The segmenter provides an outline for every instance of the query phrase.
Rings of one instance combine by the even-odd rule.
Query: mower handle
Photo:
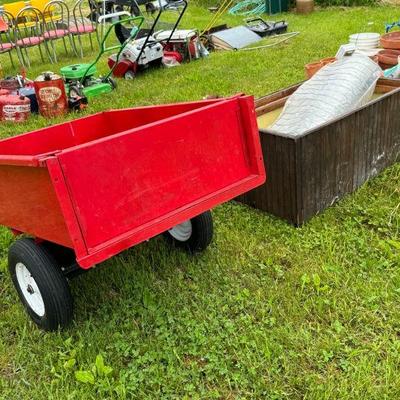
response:
[[[154,20],[149,32],[148,33],[146,38],[143,43],[138,55],[137,55],[136,59],[137,63],[140,59],[145,50],[146,46],[148,46],[148,44],[150,40],[150,38],[154,33],[155,28],[161,16],[161,15],[166,9],[161,6],[161,0],[159,0],[160,7],[157,15]],[[180,3],[184,5],[182,9],[179,13],[178,19],[176,20],[175,24],[172,29],[170,34],[166,41],[163,41],[164,45],[164,46],[169,43],[183,16],[188,6],[188,4],[187,0],[181,0]]]
[[[100,51],[97,57],[93,63],[89,65],[85,72],[80,81],[82,84],[86,78],[88,73],[93,66],[97,64],[99,60],[104,53],[113,51],[118,49],[119,50],[116,56],[118,60],[121,53],[128,43],[135,38],[141,27],[144,21],[144,16],[132,16],[115,22],[111,24],[103,38],[100,44]],[[116,45],[110,47],[106,47],[106,42],[110,34],[114,27],[118,24],[131,22],[138,20],[139,22],[131,31],[129,38],[122,44]],[[114,68],[117,64],[116,62],[114,66],[106,76],[106,79],[110,77],[112,73]]]
[[[100,56],[105,53],[111,51],[118,49],[120,49],[123,45],[125,48],[126,42],[130,41],[135,38],[140,28],[144,21],[144,17],[142,16],[136,16],[132,17],[132,16],[115,22],[111,24],[106,33],[100,45],[101,53],[100,51]],[[106,47],[106,42],[111,32],[115,27],[116,25],[131,22],[136,20],[140,20],[139,24],[132,29],[129,37],[123,44],[115,45],[110,47]]]

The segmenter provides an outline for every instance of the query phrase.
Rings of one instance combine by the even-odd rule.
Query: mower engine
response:
[[[189,61],[200,58],[202,56],[202,52],[201,43],[199,39],[199,33],[195,30],[177,30],[173,32],[169,31],[161,31],[154,34],[155,39],[160,41],[166,43],[164,47],[164,54],[168,57],[170,52],[175,52],[180,54],[182,61],[177,60],[180,62],[185,61]]]
[[[109,67],[113,68],[116,62],[117,64],[112,72],[115,77],[123,77],[126,79],[133,79],[139,70],[145,69],[152,65],[161,64],[164,56],[164,52],[163,45],[158,41],[156,41],[152,36],[146,41],[146,37],[136,40],[126,45],[118,60],[116,54],[109,57],[108,62]],[[177,61],[180,62],[180,55],[177,53]],[[169,53],[168,56],[172,56]]]
[[[110,78],[105,78],[96,77],[97,69],[95,65],[87,64],[75,64],[67,66],[61,68],[60,72],[64,79],[69,97],[84,99],[86,97],[92,97],[111,92],[116,86],[115,82]],[[74,105],[73,108],[77,108]]]

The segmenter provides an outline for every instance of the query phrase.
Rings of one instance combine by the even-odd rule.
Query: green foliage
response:
[[[95,381],[95,379],[94,374],[90,371],[75,371],[75,377],[78,382],[85,383],[89,383],[93,385],[94,385]]]
[[[167,246],[160,236],[124,252],[71,282],[76,308],[74,324],[64,332],[46,333],[37,330],[24,313],[7,272],[7,249],[14,238],[6,229],[0,229],[0,399],[43,400],[144,399],[369,399],[398,399],[400,395],[400,249],[400,164],[397,164],[298,230],[271,216],[232,202],[214,209],[216,239],[205,253],[193,256]],[[334,54],[351,33],[362,31],[383,31],[383,24],[398,14],[396,7],[323,10],[308,16],[287,15],[275,17],[288,19],[292,30],[299,30],[301,34],[284,46],[252,52],[222,52],[211,54],[208,59],[169,69],[148,71],[133,81],[120,81],[117,91],[93,101],[83,115],[112,108],[198,99],[210,93],[225,95],[245,92],[261,96],[299,81],[304,77],[304,63]],[[35,116],[25,125],[2,125],[0,135],[4,137],[78,117],[72,114],[63,119],[50,120]],[[66,57],[60,47],[58,52],[61,63],[41,65],[33,49],[34,69],[28,73],[32,77],[44,70],[58,70],[60,66],[77,60]],[[193,6],[183,23],[185,27],[204,26],[210,18],[209,12]],[[0,59],[9,75],[13,72],[4,55]],[[241,18],[223,17],[232,25],[241,23]],[[93,58],[87,46],[85,61]],[[105,61],[99,69],[106,71]]]
[[[346,7],[365,6],[375,6],[380,4],[382,2],[379,0],[315,0],[316,6],[325,7],[333,7],[342,6]],[[194,0],[191,2],[201,7],[209,7],[218,6],[222,4],[223,2],[219,0]],[[296,0],[288,0],[289,9],[295,9],[296,4]],[[237,0],[233,2],[233,6],[241,1],[242,0]],[[272,1],[280,1],[278,0],[269,0]]]
[[[96,356],[95,362],[90,370],[79,370],[75,371],[75,378],[78,382],[83,383],[87,383],[98,386],[99,389],[104,388],[108,391],[108,389],[112,388],[112,383],[115,381],[109,377],[113,370],[110,366],[105,365],[104,362],[103,356],[100,354]]]

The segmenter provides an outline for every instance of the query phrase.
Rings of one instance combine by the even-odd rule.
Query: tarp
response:
[[[282,112],[274,124],[270,126],[269,131],[292,137],[299,136],[305,132],[318,127],[368,102],[374,92],[377,80],[382,74],[380,67],[367,56],[355,54],[327,65],[320,70],[309,80],[299,87],[293,95],[288,99]]]

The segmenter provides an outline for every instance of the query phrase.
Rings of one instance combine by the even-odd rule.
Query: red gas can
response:
[[[3,121],[20,122],[24,122],[29,118],[30,112],[30,102],[29,98],[23,96],[15,95],[4,95],[0,97],[0,119]]]
[[[39,106],[39,110],[42,115],[46,117],[56,117],[65,114],[68,110],[68,100],[67,98],[63,79],[58,75],[51,72],[45,72],[38,77],[34,82],[34,86]]]
[[[21,87],[23,87],[24,83],[23,77],[18,75],[19,76],[11,77],[7,77],[3,79],[0,79],[0,89],[4,89],[7,90],[11,92],[16,91]]]
[[[12,92],[10,90],[4,89],[0,89],[0,96],[3,96],[8,95]]]

